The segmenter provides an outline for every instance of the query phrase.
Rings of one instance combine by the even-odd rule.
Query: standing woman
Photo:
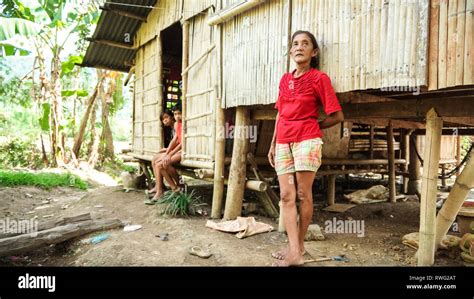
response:
[[[270,163],[275,169],[278,175],[284,220],[289,242],[288,247],[272,254],[274,258],[278,259],[277,266],[303,265],[304,237],[311,222],[313,213],[312,188],[316,173],[321,164],[322,142],[322,129],[331,127],[343,121],[344,117],[342,110],[328,76],[319,70],[319,47],[313,34],[307,31],[296,31],[292,37],[290,55],[296,64],[296,69],[290,73],[284,74],[280,81],[278,99],[275,106],[278,111],[273,138],[268,156]],[[319,106],[323,108],[328,117],[322,121],[318,122],[318,114]],[[300,215],[298,224],[297,218],[296,197],[300,200]]]

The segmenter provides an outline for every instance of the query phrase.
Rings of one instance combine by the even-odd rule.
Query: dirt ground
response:
[[[63,266],[270,266],[274,261],[270,254],[285,245],[287,241],[286,235],[278,232],[278,224],[271,219],[257,215],[253,215],[257,220],[273,225],[275,231],[260,234],[243,239],[236,238],[233,234],[216,231],[205,227],[208,216],[195,216],[172,218],[159,215],[157,207],[144,205],[145,195],[143,191],[132,191],[126,192],[119,186],[97,188],[87,191],[82,191],[66,188],[58,188],[47,190],[31,187],[0,188],[0,218],[9,217],[13,219],[30,219],[34,217],[39,221],[43,221],[90,212],[93,219],[106,218],[117,218],[130,224],[138,224],[144,227],[139,231],[125,232],[120,228],[108,231],[109,238],[98,244],[84,244],[83,240],[105,233],[97,232],[59,244],[40,249],[23,255],[0,258],[0,265]],[[315,211],[313,222],[324,228],[326,220],[331,220],[335,217],[339,220],[365,220],[365,234],[362,238],[354,234],[326,233],[324,241],[313,241],[305,243],[307,254],[304,259],[314,259],[325,256],[345,255],[350,261],[328,261],[304,264],[307,266],[415,266],[414,250],[400,243],[402,236],[418,230],[419,220],[419,202],[414,199],[393,204],[383,203],[360,205],[344,213],[333,213],[320,211],[325,205],[321,194],[315,194]],[[435,265],[459,266],[463,264],[457,248],[438,252]],[[213,185],[197,185],[192,187],[208,204],[203,208],[210,214],[210,204]],[[189,254],[189,248],[193,246],[200,246],[210,251],[213,255],[206,260]],[[169,241],[163,241],[156,235],[169,233]],[[340,197],[336,202],[345,202]]]

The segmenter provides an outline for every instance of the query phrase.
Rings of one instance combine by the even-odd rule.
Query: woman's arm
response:
[[[277,126],[279,115],[279,113],[278,112],[276,118],[275,122],[275,126],[271,144],[270,147],[269,154],[268,152],[268,157],[270,164],[273,168],[275,167],[274,163],[275,153],[276,142]]]
[[[344,121],[344,115],[342,111],[337,111],[329,115],[323,120],[319,122],[320,129],[324,129],[329,128],[339,123]]]

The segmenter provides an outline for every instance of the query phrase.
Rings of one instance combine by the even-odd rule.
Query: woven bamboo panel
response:
[[[189,40],[189,64],[191,65],[198,61],[195,65],[190,68],[188,74],[188,82],[186,96],[186,108],[184,136],[185,148],[185,153],[184,157],[186,160],[207,161],[212,162],[214,158],[215,126],[215,94],[213,91],[216,80],[216,75],[214,71],[216,62],[216,49],[208,51],[213,45],[213,27],[207,25],[207,21],[208,13],[204,14],[199,14],[190,19]]]
[[[443,89],[449,87],[474,84],[474,61],[473,57],[474,49],[474,35],[473,31],[474,23],[474,0],[432,0],[430,8],[430,26],[429,49],[429,90]]]

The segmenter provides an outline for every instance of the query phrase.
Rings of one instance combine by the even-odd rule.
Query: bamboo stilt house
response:
[[[414,144],[409,137],[424,134],[426,113],[433,107],[443,120],[444,128],[460,128],[467,135],[472,135],[474,123],[473,7],[474,0],[368,0],[362,1],[340,0],[145,0],[117,0],[105,2],[100,20],[84,59],[83,65],[129,72],[133,86],[133,156],[147,162],[165,143],[164,131],[159,121],[159,113],[180,99],[183,106],[184,131],[182,167],[194,169],[199,177],[215,180],[213,216],[220,218],[224,184],[235,190],[255,185],[250,181],[260,182],[257,173],[265,173],[266,157],[273,132],[276,111],[273,106],[277,98],[279,78],[294,67],[288,54],[291,35],[295,30],[308,30],[314,33],[320,46],[321,70],[329,75],[343,107],[346,122],[325,131],[322,168],[318,174],[330,176],[328,182],[335,182],[334,175],[372,171],[388,174],[393,187],[397,174],[420,182],[419,167],[408,168],[408,160],[415,166],[416,160],[409,153]],[[239,140],[226,137],[233,125],[255,128],[256,139]],[[247,162],[246,153],[252,154],[260,170],[230,164]],[[241,192],[227,193],[227,201],[241,201]],[[361,152],[365,155],[355,160],[354,152]],[[230,217],[240,214],[237,206]],[[230,168],[238,172],[227,177]],[[379,138],[380,129],[384,129],[383,138]],[[365,137],[355,138],[362,131]]]

